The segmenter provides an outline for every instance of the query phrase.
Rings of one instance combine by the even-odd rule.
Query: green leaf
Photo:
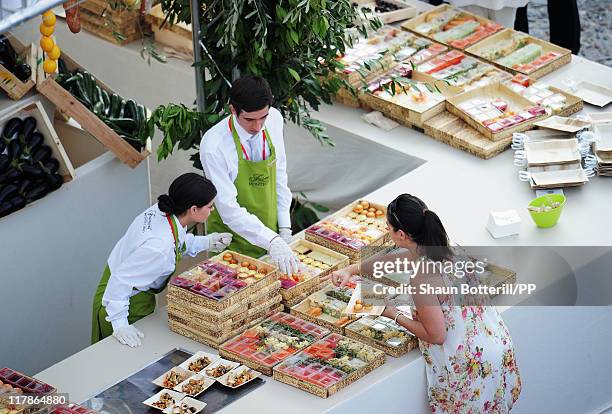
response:
[[[299,37],[298,33],[293,30],[291,30],[290,29],[289,34],[291,38],[295,43],[297,45],[299,42]]]
[[[293,69],[289,67],[287,68],[289,72],[295,80],[299,82],[301,79],[298,73]]]

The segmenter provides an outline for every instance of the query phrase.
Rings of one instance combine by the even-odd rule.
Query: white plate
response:
[[[603,107],[612,102],[612,90],[596,84],[586,81],[582,81],[577,84],[575,92],[571,92],[575,95],[581,98],[588,103],[598,106]]]
[[[539,142],[526,142],[524,146],[527,157],[527,161],[529,165],[538,165],[555,164],[576,162],[582,160],[578,148],[578,142],[576,138],[570,139],[550,140]]]
[[[536,126],[573,133],[590,126],[590,122],[583,121],[575,118],[570,118],[558,116],[552,116],[544,120],[533,123]]]
[[[197,374],[200,372],[189,370],[189,366],[191,362],[194,362],[200,358],[208,357],[211,361],[211,364],[220,359],[220,356],[214,354],[201,351],[198,351],[191,357],[178,366],[181,368]]]
[[[231,370],[240,366],[240,364],[236,362],[231,361],[221,358],[209,365],[206,369],[201,372],[201,374],[209,378],[216,379],[222,376],[217,377],[213,377],[207,374],[206,372],[207,370],[215,368],[220,365],[224,365],[229,366]]]
[[[173,387],[167,387],[163,385],[163,381],[165,380],[166,376],[170,374],[172,372],[179,372],[179,373],[187,376],[187,378],[192,376],[195,374],[191,372],[184,369],[180,367],[174,367],[151,382],[160,387],[167,388],[175,388]]]
[[[256,378],[262,375],[261,373],[250,368],[246,366],[241,365],[223,376],[217,379],[223,386],[229,387],[234,389],[244,385]],[[243,371],[247,371],[251,373],[252,377],[251,379],[237,386],[232,386],[227,384],[227,380],[232,376],[236,376],[240,375]]]
[[[201,412],[205,408],[207,404],[201,401],[189,397],[185,397],[177,404],[179,407],[183,404],[186,404],[191,407],[195,408],[194,414]],[[180,413],[181,410],[175,409],[176,405],[175,407],[169,407],[163,411],[166,414],[171,414]]]
[[[612,124],[600,124],[594,126],[593,131],[596,136],[596,140],[594,146],[595,151],[612,152]]]
[[[154,406],[153,403],[158,402],[162,394],[167,393],[173,398],[176,403],[182,400],[186,395],[182,393],[167,389],[163,389],[156,394],[144,401],[142,403],[157,410],[164,411],[164,409]]]
[[[181,383],[174,387],[174,390],[185,394],[191,397],[197,397],[203,392],[215,383],[214,379],[206,377],[201,374],[195,374]],[[200,380],[204,380],[204,387],[201,391],[196,394],[190,394],[182,390],[182,386],[189,383],[190,380]]]

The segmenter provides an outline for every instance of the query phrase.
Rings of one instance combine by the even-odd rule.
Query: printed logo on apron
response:
[[[250,175],[249,178],[249,186],[254,187],[261,187],[266,186],[269,182],[270,178],[269,174],[257,173],[256,174]]]

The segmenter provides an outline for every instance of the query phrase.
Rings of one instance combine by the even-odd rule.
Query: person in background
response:
[[[215,204],[217,209],[208,220],[207,226],[210,231],[231,232],[234,236],[229,249],[256,258],[267,252],[283,273],[290,274],[297,273],[298,267],[297,259],[288,244],[292,238],[290,211],[292,196],[288,186],[282,114],[272,106],[273,96],[267,81],[261,77],[247,75],[236,80],[231,87],[229,105],[231,114],[207,131],[202,138],[200,146],[200,158],[205,174],[218,189],[218,196]]]
[[[578,54],[581,46],[581,30],[580,17],[576,0],[548,0],[547,5],[550,29],[550,42],[560,46],[571,50],[573,54]]]
[[[459,7],[469,12],[486,18],[494,21],[508,28],[514,28],[517,8],[525,6],[528,2],[528,0],[448,0],[450,4],[456,7]]]
[[[195,236],[185,230],[192,225],[205,222],[213,209],[213,201],[217,192],[213,184],[201,175],[193,173],[186,173],[175,179],[171,185],[167,195],[158,196],[158,202],[136,217],[124,235],[117,243],[111,253],[94,297],[93,305],[92,344],[112,335],[122,344],[132,347],[140,346],[144,334],[132,324],[155,311],[156,294],[164,290],[183,253],[195,257],[201,250],[221,251],[231,242],[232,234],[222,233],[215,233],[204,236]]]
[[[506,326],[495,306],[483,306],[484,300],[468,306],[451,295],[420,294],[412,294],[415,307],[411,318],[393,306],[386,306],[382,315],[395,321],[416,336],[424,359],[428,384],[428,396],[432,412],[437,414],[474,413],[508,413],[516,402],[521,391],[521,380],[515,358],[513,343]],[[409,194],[402,194],[388,205],[387,220],[392,239],[401,252],[371,259],[360,266],[355,264],[331,274],[334,285],[342,286],[354,275],[372,277],[375,262],[393,263],[398,259],[408,259],[409,264],[423,260],[432,263],[451,263],[456,257],[449,245],[448,236],[437,214],[430,210],[422,200]],[[426,273],[413,267],[415,274],[410,283],[417,293],[421,291],[421,286],[426,283],[436,288],[452,286],[459,276],[464,275]]]

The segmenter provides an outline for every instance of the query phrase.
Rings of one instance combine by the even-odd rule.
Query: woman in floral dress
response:
[[[387,306],[383,315],[394,320],[414,334],[419,340],[419,347],[423,355],[427,372],[429,402],[433,413],[464,414],[489,414],[508,413],[518,398],[521,390],[521,381],[517,366],[511,337],[500,315],[494,306],[484,306],[479,302],[469,305],[456,303],[457,299],[452,295],[431,295],[417,294],[412,296],[416,308],[411,318],[392,306]],[[447,234],[438,216],[419,199],[408,194],[402,194],[389,204],[387,211],[387,219],[393,240],[398,247],[406,249],[400,255],[413,263],[422,260],[430,262],[451,262],[457,258],[449,246]],[[343,285],[353,275],[371,275],[374,259],[360,266],[353,265],[332,274],[332,280],[337,285]],[[453,275],[442,272],[434,275],[417,273],[410,282],[417,287],[424,283],[435,286],[442,287],[454,285]],[[376,257],[377,262],[384,260],[395,262],[396,255],[384,258]]]

